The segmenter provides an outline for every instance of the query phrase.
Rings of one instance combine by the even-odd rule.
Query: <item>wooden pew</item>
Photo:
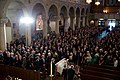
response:
[[[94,64],[89,64],[89,66],[91,66],[101,68],[113,70],[117,70],[120,71],[120,68],[115,67],[106,65],[102,65]]]
[[[10,76],[15,78],[19,78],[23,80],[40,80],[40,73],[36,71],[31,70],[27,70],[20,68],[6,65],[0,64],[0,75],[4,75],[5,76],[10,75]]]
[[[120,75],[120,71],[113,70],[107,69],[96,67],[90,66],[85,67],[84,69],[96,71],[107,73],[113,74]]]
[[[81,67],[83,68],[81,71],[82,75],[80,76],[85,79],[82,80],[86,79],[84,80],[89,80],[91,77],[91,80],[98,80],[97,78],[98,76],[99,80],[101,77],[109,80],[110,79],[116,80],[120,80],[120,76],[118,75],[120,75],[120,71],[116,68],[109,66],[102,66],[90,64],[85,64]],[[85,76],[90,77],[89,79],[85,78]],[[100,77],[100,78],[99,78],[99,77]]]
[[[90,75],[89,74],[96,76],[103,77],[116,80],[120,80],[120,76],[118,75],[112,74],[101,72],[90,70],[83,70],[82,73]]]
[[[113,80],[115,79],[111,79],[102,77],[90,75],[81,73],[81,79],[84,80]]]
[[[5,69],[4,65],[0,64],[0,74],[3,75],[1,74],[5,75]]]

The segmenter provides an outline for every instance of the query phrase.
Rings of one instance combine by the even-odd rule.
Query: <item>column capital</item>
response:
[[[3,27],[4,23],[6,23],[4,24],[8,23],[8,19],[6,18],[1,18],[0,21],[0,27]]]
[[[56,20],[59,20],[60,18],[60,16],[54,16],[55,21]]]
[[[1,18],[0,21],[0,23],[7,23],[8,22],[8,18]]]
[[[68,16],[63,17],[67,19],[70,17]]]
[[[49,19],[48,17],[43,17],[41,18],[45,21]]]
[[[75,16],[70,16],[70,18],[75,18]]]
[[[85,15],[81,15],[81,17],[87,17]]]

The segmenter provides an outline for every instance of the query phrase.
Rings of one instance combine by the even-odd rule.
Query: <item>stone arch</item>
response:
[[[80,17],[80,9],[81,8],[77,7],[76,12],[76,16],[79,17]]]
[[[35,27],[32,27],[32,33],[33,33],[37,32],[35,33],[40,34],[38,36],[42,38],[43,36],[43,31],[46,29],[43,27],[47,27],[43,24],[45,23],[46,15],[46,11],[44,5],[41,3],[37,3],[33,6],[32,11],[32,16],[34,17],[35,21],[33,26]]]
[[[82,27],[85,26],[85,10],[86,9],[82,8],[81,13],[81,23],[80,24]]]
[[[32,2],[32,4],[31,4],[31,12],[33,12],[34,7],[38,4],[41,5],[44,9],[46,14],[46,6],[45,6],[44,0],[39,1],[39,0],[36,0]],[[32,14],[33,14],[33,13]]]
[[[86,15],[88,15],[88,7],[86,10]]]
[[[20,7],[23,11],[25,14],[27,10],[26,11],[26,7],[24,1],[16,0],[7,0],[5,4],[2,5],[3,7],[2,11],[3,9],[3,15],[1,16],[6,17],[6,12],[7,14],[8,9],[10,6],[10,5],[15,8],[16,8]],[[16,2],[18,5],[19,6],[15,6]]]
[[[80,27],[80,11],[79,7],[77,7],[76,12],[76,28]]]
[[[81,13],[82,17],[85,13],[85,9],[83,8],[82,8]]]
[[[52,19],[56,17],[57,15],[58,17],[58,10],[56,5],[54,4],[50,6],[48,13],[49,19]]]
[[[75,18],[75,14],[73,6],[72,8],[71,6],[69,10],[70,21],[70,25],[69,29],[70,27],[73,31],[75,28],[75,23],[76,25],[75,21],[76,23]]]
[[[27,12],[26,8],[23,2],[14,0],[8,0],[6,3],[5,8],[4,6],[5,15],[4,16],[8,17],[11,23],[11,27],[12,37],[11,35],[12,39],[13,40],[14,40],[20,37],[20,35],[25,35],[25,29],[22,28],[22,30],[19,24],[21,23],[19,21],[22,15],[23,17]]]
[[[89,24],[88,23],[88,15],[89,17],[88,13],[88,9],[87,7],[85,14],[85,23],[88,27]]]
[[[74,12],[74,8],[72,7],[70,7],[69,11],[69,15],[70,17],[74,17],[75,16]]]
[[[56,31],[56,29],[59,25],[56,24],[56,20],[59,18],[58,15],[58,9],[56,5],[54,4],[53,4],[49,7],[48,14],[48,18],[49,16],[48,22],[48,26],[49,30],[48,28],[49,32],[52,31]],[[59,23],[58,22],[58,24],[59,24]]]
[[[59,21],[60,28],[59,26],[60,33],[63,32],[64,32],[65,27],[65,23],[67,23],[67,21],[65,21],[65,17],[66,19],[68,15],[67,16],[68,12],[67,14],[67,10],[66,6],[62,6],[60,12],[60,23]]]
[[[40,3],[36,3],[33,7],[32,11],[32,15],[35,16],[39,14],[40,14],[45,17],[46,17],[46,11],[44,5]]]
[[[60,15],[64,15],[62,16],[67,17],[68,15],[67,14],[67,10],[66,6],[62,6],[60,11]]]

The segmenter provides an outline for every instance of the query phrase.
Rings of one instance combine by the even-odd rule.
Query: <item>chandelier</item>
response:
[[[96,0],[95,3],[95,5],[98,5],[96,6],[100,5],[100,1],[98,0]],[[90,4],[92,1],[93,0],[86,0],[86,3]],[[119,1],[120,1],[120,0],[119,0]]]
[[[90,4],[92,1],[93,0],[86,0],[86,3]]]
[[[97,1],[96,0],[95,5],[99,6],[97,5],[100,5],[100,3],[101,2]]]
[[[104,13],[108,13],[108,10],[106,9],[103,10]]]

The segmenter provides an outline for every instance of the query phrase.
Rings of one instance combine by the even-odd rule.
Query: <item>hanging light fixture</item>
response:
[[[108,13],[108,10],[106,9],[103,10],[104,13]]]
[[[86,0],[86,3],[90,4],[92,1],[93,0]]]
[[[95,6],[96,4],[97,6],[101,4],[100,3],[98,0],[95,2]]]
[[[120,2],[120,0],[117,1]]]

